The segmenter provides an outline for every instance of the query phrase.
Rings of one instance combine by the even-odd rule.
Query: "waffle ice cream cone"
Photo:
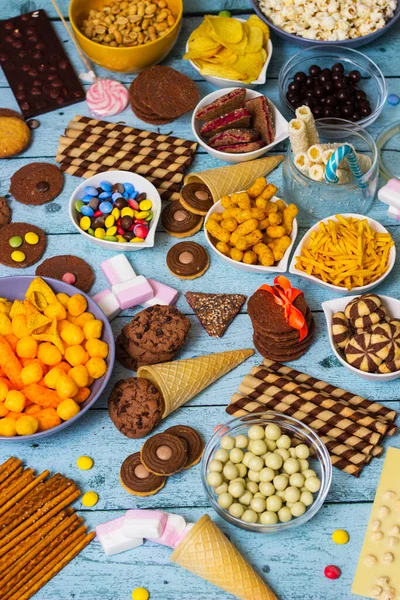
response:
[[[204,515],[187,534],[171,555],[171,561],[224,590],[243,600],[277,600],[275,595],[253,569],[221,531],[208,515]]]
[[[246,189],[253,183],[256,178],[266,176],[283,161],[283,155],[276,155],[245,162],[230,166],[220,167],[200,172],[188,174],[184,180],[185,184],[196,182],[205,184],[209,189],[215,203],[226,195]]]
[[[162,419],[191,399],[215,381],[237,366],[254,353],[253,349],[243,349],[207,355],[191,359],[168,362],[156,365],[140,367],[137,373],[138,377],[143,377],[150,381],[159,389],[163,396],[165,407]]]

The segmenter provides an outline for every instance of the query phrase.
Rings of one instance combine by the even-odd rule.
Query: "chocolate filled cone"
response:
[[[184,180],[185,184],[196,182],[205,184],[209,189],[215,203],[226,195],[246,189],[251,186],[255,179],[267,175],[283,161],[283,155],[277,155],[245,162],[230,166],[220,167],[200,172],[188,174]]]
[[[162,418],[164,418],[172,412],[191,399],[219,378],[227,373],[254,353],[253,349],[243,349],[207,355],[195,358],[168,362],[156,365],[139,367],[137,376],[148,379],[162,393],[165,405],[164,412]]]
[[[221,531],[208,515],[204,515],[187,534],[172,554],[170,560],[185,569],[206,580],[227,592],[243,600],[277,600],[276,596]]]

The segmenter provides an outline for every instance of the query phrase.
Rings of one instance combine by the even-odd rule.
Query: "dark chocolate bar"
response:
[[[27,118],[38,115],[79,102],[85,99],[85,92],[59,39],[45,11],[40,9],[5,21],[0,21],[0,63],[10,86],[17,100],[23,116]]]

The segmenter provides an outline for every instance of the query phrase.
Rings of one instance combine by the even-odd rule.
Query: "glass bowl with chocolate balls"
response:
[[[326,118],[341,118],[364,127],[371,125],[381,113],[387,96],[387,87],[384,76],[378,66],[370,59],[359,51],[348,48],[325,45],[305,49],[292,56],[281,69],[279,76],[279,94],[287,116],[291,116],[299,106],[305,105],[310,107],[315,119]]]

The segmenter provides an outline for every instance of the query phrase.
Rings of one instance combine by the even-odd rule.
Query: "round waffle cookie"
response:
[[[188,211],[179,201],[175,202],[171,202],[165,206],[162,212],[161,217],[162,226],[167,233],[173,237],[182,238],[190,237],[199,231],[203,223],[203,219],[201,216]]]
[[[167,478],[163,476],[158,476],[148,471],[143,465],[140,458],[140,453],[138,452],[127,457],[122,464],[120,471],[120,481],[123,488],[131,494],[144,497],[154,495],[163,488],[166,482]]]
[[[188,448],[186,442],[180,437],[166,433],[160,433],[149,438],[142,447],[140,453],[140,458],[142,463],[146,468],[150,472],[160,476],[169,476],[181,471],[183,467],[187,464],[188,458]]]
[[[383,361],[376,353],[382,349],[380,336],[373,336],[367,332],[356,334],[356,335],[350,339],[345,348],[344,351],[347,362],[354,367],[365,372],[375,372]]]
[[[333,340],[338,348],[344,348],[349,340],[352,334],[349,321],[344,312],[338,312],[333,315],[332,320],[331,327]]]
[[[205,184],[198,182],[193,182],[185,185],[181,190],[180,195],[181,199],[180,202],[186,209],[192,213],[205,216],[210,209],[214,204],[212,196],[209,189]]]
[[[188,426],[182,425],[178,425],[169,428],[163,433],[174,435],[186,442],[188,454],[187,462],[183,468],[188,469],[197,464],[201,459],[204,449],[204,441],[196,430]]]
[[[349,319],[354,320],[359,318],[370,314],[375,312],[381,306],[382,302],[380,298],[376,295],[372,294],[367,294],[355,298],[345,307],[345,316]]]
[[[166,259],[167,265],[168,268],[173,275],[183,280],[186,279],[194,279],[203,275],[207,270],[209,266],[209,257],[204,247],[194,242],[180,242],[172,247],[168,252]]]

